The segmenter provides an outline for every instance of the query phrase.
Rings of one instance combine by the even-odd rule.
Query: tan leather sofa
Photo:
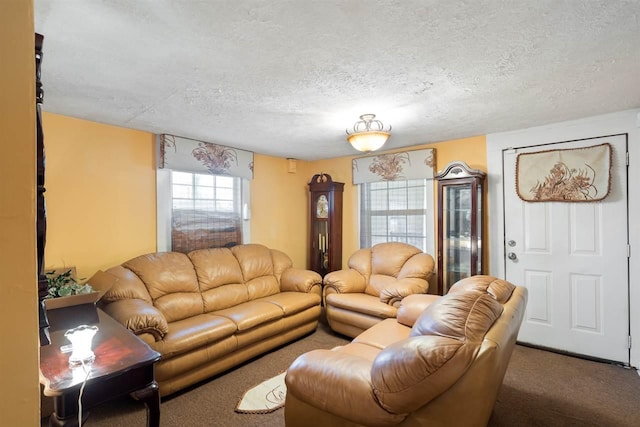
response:
[[[323,296],[327,320],[332,330],[350,337],[354,337],[384,319],[395,318],[402,299],[410,294],[425,294],[429,288],[429,280],[434,272],[435,264],[432,256],[411,245],[397,242],[375,244],[372,248],[361,249],[352,254],[348,261],[348,268],[328,273],[323,280]]]
[[[526,288],[487,276],[473,276],[455,284],[446,296],[416,295],[405,298],[396,318],[384,320],[361,334],[347,345],[330,350],[315,350],[298,357],[289,368],[286,375],[287,394],[285,406],[286,427],[393,426],[485,426],[490,417],[512,353],[523,317],[527,298]]]
[[[162,355],[155,372],[161,395],[170,394],[226,370],[247,360],[315,330],[321,311],[321,276],[315,272],[293,268],[291,259],[285,253],[257,244],[248,244],[225,248],[196,250],[187,255],[175,252],[153,253],[137,257],[104,272],[98,273],[88,281],[98,290],[105,291],[100,304],[105,311],[136,334]]]

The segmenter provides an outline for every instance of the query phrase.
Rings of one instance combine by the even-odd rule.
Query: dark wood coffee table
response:
[[[90,307],[74,306],[48,311],[51,344],[40,348],[40,381],[44,386],[44,394],[54,399],[54,411],[49,420],[51,426],[77,425],[78,413],[78,398],[83,381],[86,375],[82,367],[71,369],[68,363],[70,353],[62,353],[61,347],[70,343],[64,336],[65,331],[82,323],[97,325],[99,329],[93,339],[92,347],[95,354],[95,361],[90,365],[90,373],[82,395],[83,419],[89,413],[85,410],[122,395],[130,394],[147,406],[147,426],[158,427],[160,418],[160,398],[157,384],[154,378],[154,365],[161,357],[159,353],[153,350],[145,343],[104,312],[91,305]]]

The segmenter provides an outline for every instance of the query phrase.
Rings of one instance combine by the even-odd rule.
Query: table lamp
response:
[[[81,364],[90,363],[95,360],[95,355],[91,348],[93,336],[95,335],[98,330],[97,326],[81,325],[75,328],[67,330],[64,335],[71,342],[72,348],[72,353],[69,359],[69,366],[76,366]]]

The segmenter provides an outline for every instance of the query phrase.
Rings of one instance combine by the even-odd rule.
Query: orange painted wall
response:
[[[45,114],[44,121],[47,146],[47,196],[49,224],[46,258],[46,268],[77,266],[79,277],[89,277],[97,270],[111,267],[135,256],[156,250],[155,209],[154,136],[148,133],[120,128],[52,114]],[[334,181],[345,183],[343,198],[343,266],[347,265],[348,257],[359,248],[357,187],[352,184],[351,160],[355,157],[344,157],[310,162],[295,160],[295,171],[290,171],[288,159],[254,154],[254,179],[251,183],[251,224],[250,241],[281,250],[289,255],[296,267],[306,268],[308,253],[308,182],[314,174],[323,172],[331,175]],[[418,146],[410,148],[435,148],[438,171],[452,160],[465,160],[471,167],[486,170],[485,137],[475,137]]]
[[[46,194],[48,223],[45,265],[46,269],[76,266],[79,278],[88,278],[99,269],[109,268],[136,256],[156,250],[156,207],[154,134],[116,127],[58,115],[45,113],[43,117],[46,149]]]
[[[47,196],[49,224],[46,257],[46,268],[77,266],[79,277],[89,277],[97,270],[111,267],[138,255],[156,250],[154,136],[149,133],[110,126],[52,114],[44,114],[44,120],[47,148]],[[343,198],[343,266],[347,265],[348,257],[359,248],[358,231],[358,188],[352,184],[351,156],[310,162],[296,160],[294,172],[290,171],[288,159],[254,154],[254,179],[251,183],[251,224],[250,241],[281,250],[289,255],[296,267],[306,268],[308,253],[308,182],[314,174],[323,172],[331,175],[334,181],[345,183]],[[472,167],[486,171],[486,144],[483,136],[416,146],[409,149],[436,148],[437,171],[453,160],[463,160]]]
[[[36,139],[35,120],[35,74],[33,5],[31,1],[3,2],[0,17],[0,51],[2,55],[2,65],[0,69],[0,126],[2,130],[2,155],[0,161],[0,260],[2,275],[0,306],[0,376],[2,383],[0,390],[0,412],[2,419],[0,424],[8,426],[39,426],[39,396],[38,373],[39,348],[38,333],[35,209],[36,179],[35,154]]]
[[[300,268],[306,268],[307,247],[306,243],[308,175],[306,171],[308,164],[302,161],[296,161],[296,170],[293,174],[289,172],[287,159],[254,154],[254,179],[251,183],[251,242],[264,244],[269,247],[283,251],[292,258],[294,266]]]

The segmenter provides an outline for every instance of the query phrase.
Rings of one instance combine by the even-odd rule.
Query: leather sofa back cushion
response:
[[[154,306],[160,310],[168,322],[179,320],[203,313],[203,302],[195,270],[191,261],[185,254],[174,252],[159,252],[140,256],[126,262],[123,266],[133,271],[144,283],[153,301]]]
[[[229,248],[218,248],[214,249],[203,249],[190,252],[188,256],[191,260],[195,269],[200,286],[202,292],[224,285],[231,284],[240,284],[244,283],[243,273],[237,260]]]
[[[401,271],[406,262],[414,255],[421,253],[420,249],[403,243],[393,242],[375,245],[371,249],[371,273],[397,277],[399,277]]]
[[[446,337],[428,335],[411,337],[390,345],[378,354],[372,365],[371,374],[372,385],[376,396],[381,405],[388,411],[395,414],[401,414],[414,411],[427,403],[445,391],[458,380],[469,367],[481,343],[469,343]]]
[[[448,292],[449,294],[453,293],[464,292],[470,290],[477,290],[487,292],[495,298],[499,302],[503,304],[508,301],[516,286],[507,281],[490,276],[482,275],[476,275],[460,280],[453,285]]]
[[[153,302],[144,284],[137,275],[130,270],[121,266],[114,266],[105,272],[112,275],[117,279],[109,288],[102,297],[102,301],[108,303],[124,299],[140,299],[150,304]]]
[[[471,341],[478,342],[482,340],[487,331],[503,311],[503,307],[499,302],[486,292],[471,290],[465,292],[449,293],[428,306],[418,318],[412,328],[410,336],[429,335],[436,335],[464,341]]]
[[[408,338],[386,347],[374,360],[371,373],[374,392],[385,409],[394,413],[402,413],[414,411],[445,391],[459,379],[472,363],[486,333],[503,311],[502,305],[486,292],[473,290],[446,295],[429,305],[416,321]]]
[[[365,293],[379,298],[382,289],[399,278],[406,277],[420,277],[420,272],[428,269],[430,273],[433,269],[433,261],[427,262],[431,257],[425,254],[425,258],[418,258],[416,263],[407,264],[411,258],[422,253],[420,249],[407,244],[396,242],[389,242],[356,251],[349,259],[348,266],[363,275],[367,284]],[[420,261],[427,263],[420,266]]]
[[[233,246],[231,250],[241,268],[245,284],[246,283],[255,278],[265,276],[274,276],[273,262],[270,249],[264,246],[253,244]]]

